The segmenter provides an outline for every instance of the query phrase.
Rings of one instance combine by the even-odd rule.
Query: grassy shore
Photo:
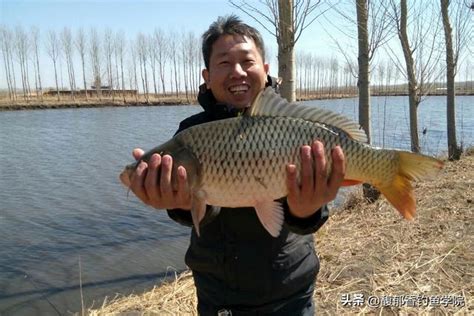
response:
[[[314,297],[319,315],[367,314],[399,315],[441,315],[450,314],[463,315],[474,314],[474,225],[474,150],[470,149],[458,162],[446,162],[445,168],[435,180],[418,182],[415,187],[418,211],[414,221],[404,221],[383,198],[373,204],[367,204],[355,194],[349,198],[345,205],[332,213],[329,221],[316,234],[316,246],[321,262],[321,269],[317,279]],[[173,281],[158,285],[150,292],[107,300],[100,308],[84,310],[84,315],[196,315],[196,297],[191,272],[185,271]],[[362,293],[367,300],[370,296],[387,301],[373,302],[376,307],[369,307],[366,303],[359,306],[349,306],[342,301],[349,295],[353,298]],[[403,296],[417,298],[421,306],[411,307],[396,303],[397,298],[403,303]]]
[[[146,99],[144,95],[133,96],[127,95],[124,100],[120,92],[113,98],[109,95],[100,99],[94,96],[86,100],[84,96],[78,96],[73,99],[69,96],[61,96],[59,101],[56,96],[47,95],[42,98],[33,96],[28,99],[18,95],[15,101],[10,100],[8,96],[5,92],[0,92],[0,111],[15,110],[59,109],[60,108],[86,108],[109,107],[138,106],[153,106],[182,105],[197,104],[197,100],[194,93],[190,93],[187,97],[184,93],[177,95],[156,95],[152,94]],[[338,99],[347,98],[357,98],[357,90],[349,92],[305,92],[297,93],[297,101],[316,100]],[[397,96],[406,95],[406,92],[400,91],[392,91],[384,92],[372,91],[372,96]],[[470,90],[458,91],[456,95],[474,95],[474,92]],[[439,92],[430,94],[440,96],[445,94]]]
[[[74,108],[89,108],[112,107],[143,106],[156,106],[179,105],[197,104],[196,97],[188,98],[184,95],[174,96],[157,96],[159,97],[150,96],[147,101],[144,96],[141,95],[136,98],[129,96],[124,101],[121,96],[111,97],[104,97],[100,99],[94,97],[87,100],[83,97],[80,97],[73,100],[68,97],[63,97],[59,100],[55,97],[45,97],[41,100],[35,97],[28,100],[20,98],[12,102],[5,96],[0,96],[0,111],[17,110],[30,110],[51,109]]]

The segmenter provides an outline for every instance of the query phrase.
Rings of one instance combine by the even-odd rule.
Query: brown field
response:
[[[188,98],[184,94],[176,96],[177,95],[156,95],[158,96],[150,95],[148,102],[143,95],[133,96],[126,96],[125,102],[120,94],[118,94],[113,98],[110,96],[102,97],[100,100],[96,97],[92,97],[87,100],[83,97],[76,97],[74,100],[67,96],[62,96],[59,101],[56,96],[44,96],[42,101],[39,97],[33,96],[26,100],[22,97],[19,96],[16,101],[11,101],[5,93],[0,94],[0,111],[5,110],[22,110],[45,109],[72,108],[110,107],[127,106],[148,106],[171,105],[181,105],[196,104],[197,102],[196,98],[190,94]]]
[[[61,90],[60,100],[58,100],[54,90],[49,90],[44,92],[43,97],[38,96],[34,93],[26,99],[19,91],[15,100],[10,100],[7,91],[0,91],[0,111],[7,110],[44,109],[67,108],[105,107],[128,106],[144,106],[197,104],[196,92],[189,92],[187,96],[185,93],[164,95],[160,94],[149,94],[148,101],[144,94],[137,94],[135,90],[127,90],[135,93],[125,93],[125,102],[121,90],[114,90],[111,92],[104,89],[103,96],[100,100],[94,90],[89,90],[89,100],[86,100],[84,93],[76,92],[75,100],[71,98],[70,91],[66,90]],[[297,90],[296,97],[298,101],[309,100],[352,98],[357,97],[357,91],[356,87],[341,87],[339,88],[326,88],[316,91]],[[375,86],[371,88],[371,96],[396,96],[407,95],[407,90],[404,85],[381,88]],[[456,95],[474,95],[474,90],[472,82],[460,83],[456,90]],[[434,89],[427,94],[432,95],[445,95],[446,91]],[[110,96],[113,91],[114,97]]]
[[[368,205],[355,193],[341,209],[334,210],[327,224],[316,233],[316,246],[321,262],[321,268],[316,284],[315,300],[318,315],[368,314],[375,315],[474,315],[474,230],[474,151],[472,147],[458,162],[448,162],[436,180],[420,182],[415,185],[418,207],[418,212],[414,221],[404,221],[384,199]],[[81,311],[84,315],[196,315],[196,298],[191,272],[185,271],[173,281],[158,285],[150,292],[106,300],[102,307]],[[363,294],[364,299],[371,299],[375,307],[369,307],[367,302],[358,307],[354,300],[350,305],[346,299],[356,297]],[[416,306],[408,307],[405,298],[415,302]]]

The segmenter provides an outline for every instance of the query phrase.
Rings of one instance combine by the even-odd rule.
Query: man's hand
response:
[[[130,189],[142,202],[155,208],[166,209],[174,209],[178,208],[190,210],[191,206],[191,199],[190,190],[187,181],[186,169],[180,165],[177,169],[177,187],[175,191],[172,186],[172,177],[173,161],[171,156],[165,154],[162,158],[159,154],[153,154],[148,164],[143,161],[139,164],[136,170],[131,177]],[[144,154],[143,150],[137,148],[133,150],[133,156],[137,161]],[[158,180],[158,171],[161,167],[161,175]]]
[[[316,141],[310,146],[302,146],[301,151],[301,167],[300,184],[297,183],[297,173],[296,166],[292,164],[288,164],[286,168],[287,172],[287,187],[288,191],[287,202],[291,212],[295,217],[305,218],[312,215],[325,204],[335,199],[339,188],[344,178],[345,172],[345,163],[343,151],[339,146],[334,147],[332,151],[332,156],[333,164],[331,173],[327,179],[327,164],[324,153],[324,146],[320,141]]]

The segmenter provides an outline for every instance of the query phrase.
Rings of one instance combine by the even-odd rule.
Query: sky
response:
[[[72,32],[82,27],[86,32],[92,28],[96,29],[100,32],[108,28],[115,32],[123,32],[127,38],[135,38],[138,33],[151,34],[155,28],[168,32],[193,32],[199,37],[218,16],[236,14],[245,22],[257,28],[261,33],[267,48],[270,65],[270,74],[277,75],[276,57],[277,53],[276,39],[253,19],[231,5],[225,0],[154,0],[35,0],[0,0],[0,25],[4,25],[13,30],[18,26],[22,26],[26,32],[33,26],[38,28],[43,36],[50,30],[60,31],[65,27],[70,28]],[[300,50],[315,51],[320,56],[330,56],[338,53],[334,43],[326,32],[322,31],[320,23],[313,23],[303,34],[297,45]],[[53,73],[48,70],[50,62],[43,46],[40,68],[47,86],[53,86]],[[0,89],[7,87],[2,61],[0,72]]]
[[[56,0],[0,0],[0,23],[9,26],[23,25],[26,29],[30,26],[36,26],[45,31],[50,29],[59,30],[66,26],[74,30],[82,27],[86,29],[93,27],[100,29],[109,28],[113,30],[122,30],[125,34],[133,36],[139,32],[148,33],[157,27],[166,30],[190,30],[202,34],[207,28],[220,15],[235,14],[239,16],[247,23],[257,28],[263,35],[266,43],[275,44],[275,39],[257,23],[251,18],[232,6],[225,0],[147,0]],[[324,49],[324,43],[329,37],[323,32],[317,31],[317,22],[304,33],[299,44],[303,47],[317,47]]]

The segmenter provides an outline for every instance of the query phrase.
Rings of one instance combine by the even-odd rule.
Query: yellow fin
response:
[[[407,152],[399,151],[399,169],[397,173],[390,184],[383,187],[377,187],[387,199],[401,214],[405,218],[410,220],[414,217],[416,210],[416,204],[411,181],[434,177],[443,167],[443,162],[437,159],[428,156]]]
[[[246,114],[250,116],[272,116],[279,117],[284,116],[302,119],[326,125],[335,127],[345,132],[350,137],[360,142],[367,143],[367,137],[365,131],[361,128],[359,124],[337,113],[328,110],[296,103],[290,103],[274,91],[272,87],[267,87],[254,100],[250,109]]]

